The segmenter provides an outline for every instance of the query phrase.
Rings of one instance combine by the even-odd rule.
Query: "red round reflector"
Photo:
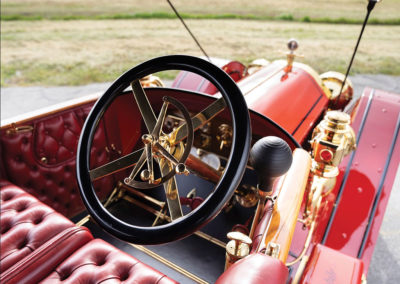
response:
[[[329,161],[333,158],[333,154],[330,150],[326,149],[322,150],[320,153],[320,157],[325,161]]]

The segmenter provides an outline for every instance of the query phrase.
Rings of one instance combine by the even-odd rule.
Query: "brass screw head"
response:
[[[153,142],[154,139],[153,138],[150,134],[145,134],[142,136],[142,140],[144,144],[148,144]]]
[[[180,163],[176,165],[175,170],[177,174],[183,174],[187,175],[189,174],[188,170],[187,170],[185,165],[182,163]]]
[[[140,175],[141,179],[144,181],[149,181],[150,179],[150,173],[148,169],[146,169],[142,171]]]

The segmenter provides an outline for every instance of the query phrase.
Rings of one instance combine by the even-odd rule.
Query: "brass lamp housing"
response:
[[[338,111],[328,111],[325,115],[323,120],[318,124],[314,130],[310,143],[312,148],[311,150],[312,162],[306,194],[306,205],[303,217],[303,225],[310,228],[312,227],[322,202],[322,198],[328,194],[333,188],[336,182],[336,177],[339,173],[338,167],[344,157],[356,148],[356,140],[354,132],[350,124],[350,116],[346,113]]]
[[[344,112],[336,111],[328,111],[324,118],[317,126],[314,130],[311,141],[312,152],[311,152],[313,160],[312,167],[312,171],[315,175],[323,177],[334,177],[338,175],[338,167],[343,158],[356,147],[356,141],[355,134],[350,125],[350,116]]]
[[[329,89],[331,94],[329,98],[330,100],[329,104],[329,108],[333,110],[343,109],[353,97],[353,85],[349,78],[346,79],[341,92],[341,87],[345,79],[345,75],[338,72],[330,71],[320,75],[323,85],[328,89]]]

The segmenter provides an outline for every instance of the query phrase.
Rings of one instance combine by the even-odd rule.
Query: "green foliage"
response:
[[[290,14],[283,14],[279,16],[278,17],[279,20],[292,21],[294,20],[293,16]]]
[[[176,15],[174,13],[164,12],[154,12],[150,13],[113,14],[91,15],[63,15],[45,16],[35,15],[13,14],[2,15],[1,20],[4,21],[32,21],[51,20],[56,21],[79,20],[117,20],[140,19],[176,19]],[[223,19],[250,20],[258,20],[267,21],[275,20],[299,22],[319,23],[340,24],[360,24],[364,21],[360,19],[354,19],[341,17],[337,18],[321,17],[322,18],[306,16],[300,18],[296,17],[289,13],[285,13],[275,17],[265,16],[259,16],[251,14],[240,15],[238,14],[202,14],[198,13],[194,14],[190,13],[182,13],[181,16],[185,19],[196,19],[200,20]],[[368,24],[377,25],[400,25],[400,18],[384,19],[371,18]]]

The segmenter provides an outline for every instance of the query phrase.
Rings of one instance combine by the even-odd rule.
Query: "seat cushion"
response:
[[[42,245],[32,253],[28,255],[8,269],[0,275],[0,283],[16,284],[29,283],[37,283],[51,273],[60,263],[85,244],[92,240],[94,238],[86,227],[79,227],[75,226],[67,229],[58,234]]]
[[[1,224],[0,249],[1,253],[0,266],[0,273],[5,271],[13,265],[34,251],[48,240],[64,230],[75,226],[73,223],[52,209],[18,187],[8,183],[1,183],[0,192],[1,211],[0,220]]]
[[[57,267],[58,268],[40,283],[100,283],[104,284],[119,283],[123,282],[126,283],[156,284],[178,283],[133,257],[123,252],[109,244],[99,239],[97,239],[88,243],[77,251]]]

